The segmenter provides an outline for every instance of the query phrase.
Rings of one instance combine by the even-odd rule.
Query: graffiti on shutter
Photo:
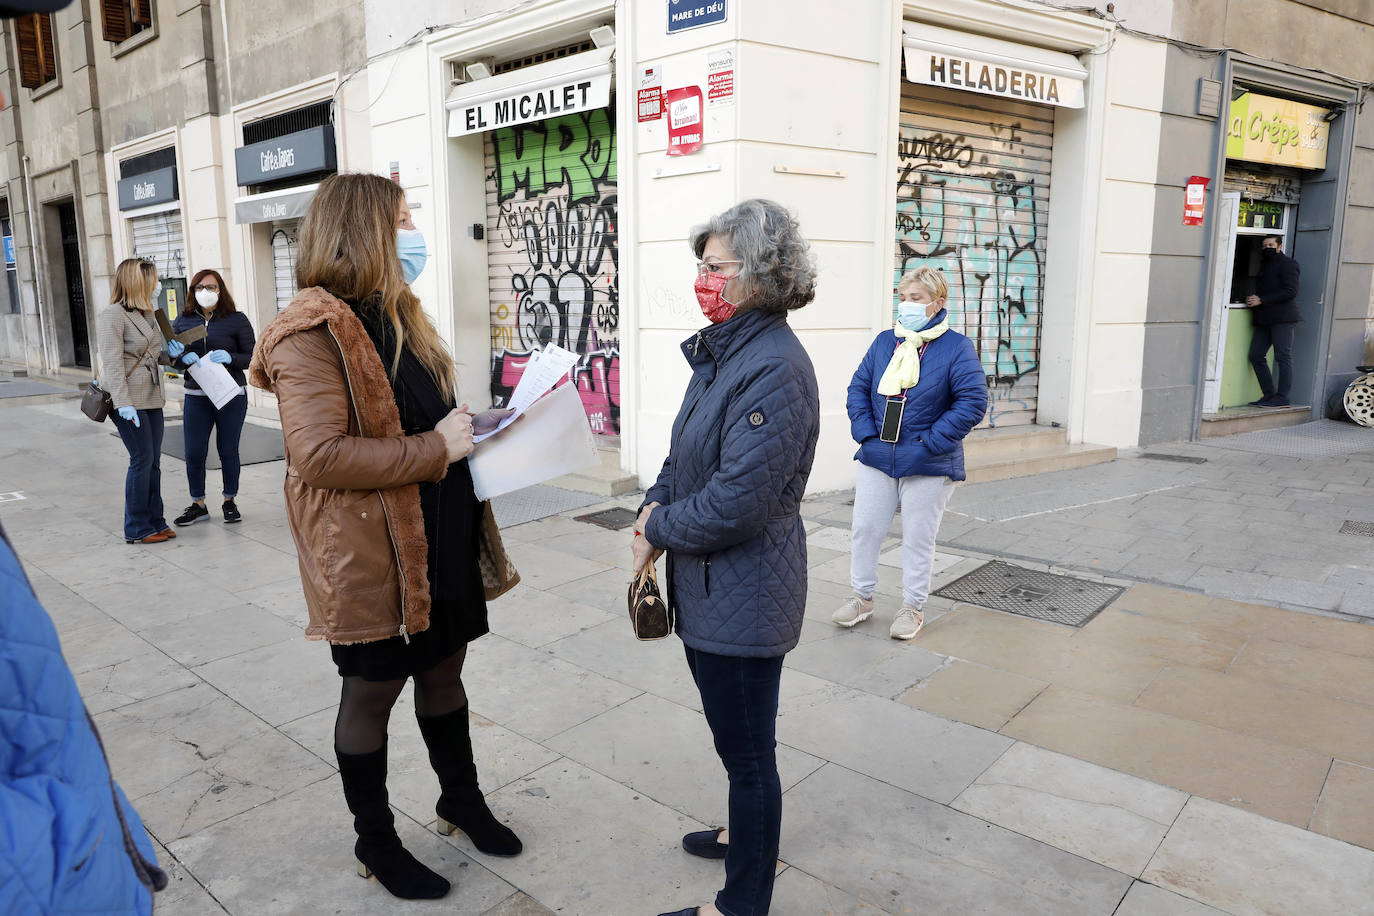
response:
[[[604,435],[620,434],[619,311],[617,173],[613,109],[607,108],[494,131],[485,135],[488,257],[492,345],[491,389],[496,405],[505,404],[533,351],[549,342],[578,353],[580,361],[572,372],[593,430]]]
[[[300,219],[272,223],[271,245],[273,257],[274,296],[278,313],[291,303],[297,293],[296,276],[296,265]]]
[[[943,270],[949,285],[949,324],[974,341],[989,381],[990,404],[985,426],[1034,424],[1038,391],[1039,347],[1054,110],[1048,107],[905,83],[902,92],[898,155],[895,277],[923,265]]]

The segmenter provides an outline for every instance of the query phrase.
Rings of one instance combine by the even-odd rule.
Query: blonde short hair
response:
[[[928,293],[932,301],[948,298],[948,285],[942,271],[926,266],[922,266],[908,272],[901,277],[897,287],[899,292],[903,291],[915,286],[920,286]]]
[[[151,298],[158,282],[158,273],[156,265],[150,261],[139,258],[129,258],[121,262],[116,268],[111,303],[146,311],[151,311],[156,307]]]

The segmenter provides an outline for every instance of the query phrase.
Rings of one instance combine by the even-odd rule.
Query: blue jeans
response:
[[[128,540],[135,540],[160,532],[168,527],[164,517],[160,486],[160,460],[164,428],[163,409],[137,410],[138,428],[113,412],[110,416],[130,456],[130,460],[125,486],[124,537]]]
[[[755,658],[718,655],[685,648],[687,661],[702,698],[705,715],[729,780],[729,837],[725,862],[726,880],[714,903],[724,916],[764,916],[769,912],[779,848],[782,801],[782,790],[776,763],[776,724],[783,657]]]
[[[184,428],[187,476],[191,499],[200,501],[205,499],[206,462],[211,429],[215,428],[217,450],[221,463],[223,495],[226,499],[235,497],[238,492],[240,469],[239,445],[247,409],[247,395],[242,393],[217,411],[209,397],[188,394],[184,399]]]

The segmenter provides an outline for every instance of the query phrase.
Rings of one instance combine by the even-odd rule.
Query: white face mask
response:
[[[201,308],[207,310],[212,310],[216,307],[218,300],[218,293],[209,290],[201,289],[195,292],[196,300]]]

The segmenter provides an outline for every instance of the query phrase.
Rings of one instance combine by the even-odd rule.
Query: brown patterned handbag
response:
[[[487,601],[493,600],[514,588],[520,581],[520,576],[505,550],[490,502],[483,502],[483,513],[479,538],[479,565]]]
[[[673,629],[672,613],[662,597],[658,586],[654,563],[646,564],[631,581],[628,592],[628,605],[630,617],[636,638],[643,641],[664,639],[671,634]]]

